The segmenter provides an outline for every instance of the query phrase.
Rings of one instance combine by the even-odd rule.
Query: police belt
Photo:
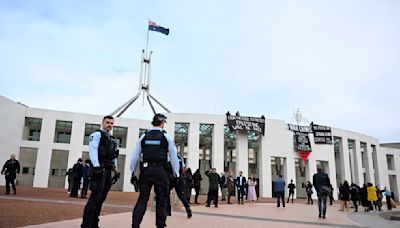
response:
[[[165,161],[161,161],[155,162],[156,161],[151,161],[149,162],[144,162],[142,163],[142,167],[146,168],[147,167],[158,167],[165,166],[166,162]]]

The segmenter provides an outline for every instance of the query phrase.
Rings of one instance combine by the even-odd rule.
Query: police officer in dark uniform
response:
[[[114,118],[111,116],[104,116],[101,129],[91,134],[89,138],[89,156],[92,163],[90,174],[90,185],[91,195],[85,207],[81,227],[88,228],[98,228],[99,217],[102,205],[111,187],[112,183],[111,171],[116,168],[116,159],[118,155],[117,144],[110,132],[112,130],[114,123]]]
[[[192,212],[190,208],[190,206],[186,197],[184,194],[185,184],[184,182],[183,169],[185,165],[183,161],[179,155],[178,154],[179,164],[179,175],[180,175],[176,182],[170,185],[169,191],[167,195],[167,215],[171,216],[171,212],[170,195],[170,191],[174,188],[178,197],[184,206],[187,213],[187,217],[190,218],[192,217]]]
[[[16,194],[16,190],[15,183],[16,175],[20,173],[20,163],[15,158],[15,154],[11,154],[10,159],[6,161],[1,171],[2,176],[3,174],[5,175],[6,185],[6,193],[4,194],[9,194],[10,192],[10,185],[11,183],[14,193],[15,194]]]
[[[162,114],[156,114],[153,119],[152,124],[154,127],[140,137],[133,152],[130,166],[132,174],[131,182],[135,182],[137,178],[135,172],[141,154],[143,155],[142,159],[143,159],[140,169],[140,192],[139,197],[133,211],[132,218],[132,228],[139,228],[146,210],[149,197],[153,185],[156,197],[156,227],[162,227],[166,226],[166,209],[167,195],[169,191],[170,178],[170,173],[177,178],[179,178],[179,163],[175,144],[170,135],[169,135],[163,130],[167,117]]]

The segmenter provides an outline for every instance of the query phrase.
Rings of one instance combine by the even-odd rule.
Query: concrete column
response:
[[[130,127],[128,128],[127,137],[127,143],[125,153],[126,157],[125,158],[124,179],[123,191],[126,192],[132,192],[134,191],[134,187],[130,182],[131,174],[130,165],[133,151],[135,147],[136,143],[139,138],[139,129],[135,127]]]
[[[50,167],[52,151],[53,143],[54,139],[55,129],[56,120],[54,119],[47,118],[42,120],[42,124],[39,148],[38,147],[37,159],[35,169],[35,173],[34,178],[33,187],[46,188],[48,187],[48,183],[50,171]]]
[[[296,184],[296,172],[294,156],[295,155],[291,154],[290,155],[286,157],[286,164],[283,164],[287,167],[285,167],[286,173],[286,181],[287,185],[290,183],[290,180],[293,180],[293,183]],[[296,192],[297,188],[301,188],[301,186],[296,186],[295,192],[294,194],[294,198],[297,198],[297,194]],[[286,189],[285,196],[288,196],[288,190],[286,185]]]
[[[368,164],[366,168],[366,174],[369,175],[369,181],[375,185],[376,185],[375,181],[373,165],[373,160],[371,144],[366,144],[366,153],[365,151],[367,158]]]
[[[70,147],[69,152],[67,169],[73,167],[73,166],[77,161],[77,159],[82,157],[82,153],[83,141],[85,129],[85,122],[76,120],[72,122],[72,127],[71,136]]]
[[[258,159],[259,179],[260,181],[259,185],[259,189],[260,197],[272,197],[272,190],[271,185],[272,181],[271,164],[271,157],[267,149],[267,137],[265,136],[261,136],[261,143],[260,150],[258,154]]]
[[[338,191],[336,173],[339,170],[336,170],[335,159],[334,150],[333,145],[325,145],[327,146],[331,146],[331,151],[333,152],[329,154],[328,165],[329,175],[328,173],[330,180],[331,184],[334,190],[333,196],[335,200],[336,199],[338,198]]]
[[[216,168],[217,172],[219,173],[224,172],[224,125],[222,124],[220,125],[214,125],[214,128],[212,142],[212,158],[211,156],[212,162],[212,167]]]
[[[350,183],[352,183],[351,171],[350,160],[348,145],[348,141],[347,138],[342,138],[342,148],[340,149],[341,155],[341,171],[342,177]]]
[[[355,154],[354,159],[356,165],[357,163],[357,166],[355,166],[355,174],[357,178],[357,185],[362,186],[363,183],[364,185],[363,172],[362,161],[361,150],[360,141],[356,140],[355,143],[355,150],[356,150],[354,154]]]
[[[306,166],[306,171],[309,178],[309,180],[313,185],[313,175],[317,173],[316,160],[316,159],[313,155],[313,153],[312,152],[308,159]],[[314,190],[314,194],[312,196],[313,199],[317,199],[317,195],[315,191]]]
[[[243,171],[243,176],[248,177],[248,138],[246,133],[237,131],[236,134],[236,176],[239,175],[239,171]]]
[[[395,154],[394,155],[394,167],[396,171],[395,170],[397,185],[397,191],[398,192],[394,191],[395,195],[395,199],[397,199],[397,201],[400,201],[400,177],[399,173],[400,167],[400,156],[399,156]]]
[[[187,166],[191,168],[191,170],[196,171],[199,167],[199,123],[197,122],[191,122],[189,126],[188,143],[188,159]]]

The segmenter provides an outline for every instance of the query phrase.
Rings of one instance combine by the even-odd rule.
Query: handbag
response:
[[[332,194],[332,189],[328,186],[322,185],[320,189],[320,192],[321,194],[330,195]]]

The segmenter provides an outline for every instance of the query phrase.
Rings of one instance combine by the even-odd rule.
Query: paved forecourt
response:
[[[167,218],[167,227],[189,227],[193,228],[200,227],[205,227],[209,228],[214,227],[241,227],[249,227],[253,228],[262,227],[289,227],[293,228],[300,227],[308,227],[312,226],[317,227],[363,227],[359,224],[348,218],[348,213],[339,211],[338,205],[328,206],[327,219],[319,219],[317,205],[297,204],[287,204],[285,208],[277,208],[275,203],[259,203],[252,205],[248,204],[242,205],[220,205],[219,208],[199,206],[192,207],[193,215],[192,219],[187,219],[185,211],[173,211],[172,216]],[[131,217],[132,213],[120,213],[122,214],[105,215],[100,218],[100,226],[105,228],[126,227],[131,227]],[[62,228],[79,227],[82,219],[74,219],[63,221],[31,226],[31,228],[38,227],[48,228],[53,227]],[[155,211],[147,210],[141,227],[155,227]]]

